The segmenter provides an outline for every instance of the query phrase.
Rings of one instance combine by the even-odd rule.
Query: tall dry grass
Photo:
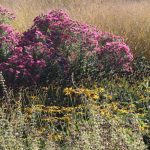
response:
[[[48,10],[53,9],[59,8],[64,9],[70,14],[73,19],[97,26],[100,29],[104,31],[108,31],[121,36],[125,37],[126,41],[135,53],[139,56],[144,54],[146,57],[150,58],[150,4],[150,0],[12,0],[14,1],[6,0],[0,0],[0,4],[1,4],[13,10],[17,17],[13,24],[19,31],[24,31],[32,25],[33,18],[43,12],[47,12]]]

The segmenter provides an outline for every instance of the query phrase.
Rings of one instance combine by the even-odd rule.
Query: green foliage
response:
[[[106,81],[106,80],[94,85],[90,89],[83,87],[66,88],[67,94],[63,93],[63,88],[52,85],[48,87],[38,87],[20,90],[20,94],[10,91],[9,95],[15,103],[9,112],[5,110],[7,104],[1,103],[1,117],[0,121],[1,125],[0,132],[0,143],[2,149],[34,149],[41,149],[46,150],[50,149],[58,150],[69,149],[70,146],[73,150],[88,149],[106,149],[110,150],[119,149],[123,149],[127,150],[134,149],[145,150],[146,146],[144,143],[148,144],[149,134],[149,125],[150,121],[149,114],[150,113],[149,108],[149,79],[144,80],[132,85],[125,79],[116,79],[118,80]],[[48,98],[49,100],[50,104],[45,105]]]

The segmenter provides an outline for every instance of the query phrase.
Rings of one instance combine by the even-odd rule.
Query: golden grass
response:
[[[36,16],[43,12],[47,12],[48,10],[53,9],[60,8],[66,10],[70,14],[72,18],[76,20],[94,25],[104,31],[108,31],[121,36],[125,37],[126,41],[132,49],[136,54],[143,54],[150,58],[150,8],[150,0],[13,0],[12,2],[9,0],[0,0],[0,4],[5,6],[13,10],[17,17],[13,23],[14,27],[20,31],[24,31],[31,26],[34,18]]]

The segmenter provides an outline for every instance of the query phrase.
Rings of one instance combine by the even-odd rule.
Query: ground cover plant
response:
[[[10,24],[14,17],[14,15],[1,6],[0,11],[1,18],[0,27],[0,88],[1,92],[0,105],[0,149],[36,149],[54,150],[69,149],[90,149],[106,149],[145,150],[150,148],[150,135],[149,131],[150,117],[150,82],[149,78],[150,72],[149,70],[150,64],[149,60],[142,57],[134,57],[133,52],[126,43],[123,37],[99,30],[97,27],[79,22],[73,19],[63,10],[58,9],[52,10],[45,14],[38,15],[34,20],[32,26],[22,33],[17,32]]]

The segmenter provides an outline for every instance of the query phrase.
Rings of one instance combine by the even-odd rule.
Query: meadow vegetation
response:
[[[150,4],[147,0],[139,1],[135,0],[131,1],[126,0],[93,0],[91,4],[91,0],[58,0],[57,2],[52,0],[38,0],[34,1],[14,0],[12,3],[7,0],[0,0],[0,41],[0,149],[5,150],[89,150],[145,150],[150,149],[150,78],[149,43],[149,12],[148,8]],[[10,8],[5,10],[4,6]]]

